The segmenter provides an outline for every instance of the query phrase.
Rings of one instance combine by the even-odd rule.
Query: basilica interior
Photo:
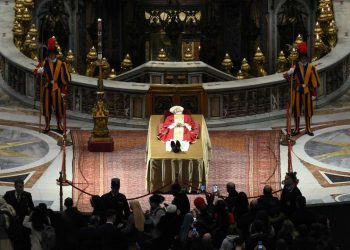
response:
[[[270,185],[279,198],[285,173],[295,171],[299,180],[298,186],[306,200],[307,206],[326,213],[337,226],[344,225],[331,211],[348,205],[350,200],[350,21],[350,0],[55,0],[0,0],[0,196],[13,188],[13,182],[19,179],[24,181],[24,189],[32,193],[34,204],[44,203],[53,211],[62,211],[64,198],[72,197],[75,205],[85,213],[91,213],[90,195],[102,195],[110,190],[110,179],[117,177],[121,180],[121,191],[128,198],[140,197],[141,206],[145,211],[149,205],[143,195],[163,190],[167,201],[172,203],[166,181],[174,182],[183,181],[192,202],[199,195],[198,188],[204,184],[208,190],[217,185],[225,197],[226,182],[234,182],[238,191],[246,192],[250,201],[260,196],[265,185]],[[57,57],[65,63],[71,76],[64,102],[66,128],[63,135],[54,130],[43,134],[41,79],[33,74],[34,69],[48,54],[47,42],[53,35],[56,39]],[[319,85],[313,102],[314,112],[311,122],[314,136],[304,135],[306,125],[301,117],[301,134],[290,137],[289,128],[295,125],[289,113],[293,83],[282,76],[298,61],[298,46],[306,42],[308,60],[315,66],[319,76]],[[181,155],[159,152],[165,150],[157,138],[158,125],[165,112],[175,105],[181,106],[201,122],[200,142],[191,148],[201,147],[200,154],[185,153]],[[336,232],[333,237],[343,244],[341,249],[349,249],[350,243],[345,240],[346,232]],[[55,118],[51,118],[51,126],[56,126]],[[107,142],[101,146],[100,139]]]

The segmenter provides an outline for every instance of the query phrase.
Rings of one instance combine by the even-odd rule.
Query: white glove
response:
[[[167,127],[170,129],[174,129],[176,125],[177,124],[173,123]]]
[[[184,124],[186,128],[190,131],[192,130],[191,126],[188,124],[186,123]]]
[[[44,72],[44,68],[43,67],[39,67],[41,68],[38,68],[37,72],[38,74],[42,74]]]
[[[289,76],[293,74],[295,70],[294,68],[290,68],[287,72],[287,73]]]

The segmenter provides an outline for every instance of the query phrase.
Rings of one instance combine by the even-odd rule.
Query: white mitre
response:
[[[172,107],[171,107],[169,111],[174,114],[182,114],[182,113],[184,110],[184,108],[180,106],[174,106]]]

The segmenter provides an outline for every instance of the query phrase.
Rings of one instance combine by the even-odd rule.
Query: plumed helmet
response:
[[[300,56],[307,56],[307,49],[308,51],[307,46],[307,44],[305,42],[301,42],[301,43],[297,45],[297,50]]]
[[[56,39],[53,35],[52,37],[48,39],[48,43],[47,45],[48,51],[57,53],[56,43]]]

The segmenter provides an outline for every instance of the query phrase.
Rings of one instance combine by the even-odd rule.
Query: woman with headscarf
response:
[[[143,238],[144,229],[145,217],[139,201],[135,200],[133,200],[129,202],[131,213],[129,216],[128,221],[125,228],[122,229],[123,235],[124,233],[127,237],[129,242],[129,244],[141,246],[144,244],[144,236]]]
[[[10,221],[12,216],[16,216],[16,213],[13,207],[6,202],[1,196],[0,198],[0,249],[3,250],[11,250],[13,249],[13,245],[7,232],[7,231],[10,226]]]

